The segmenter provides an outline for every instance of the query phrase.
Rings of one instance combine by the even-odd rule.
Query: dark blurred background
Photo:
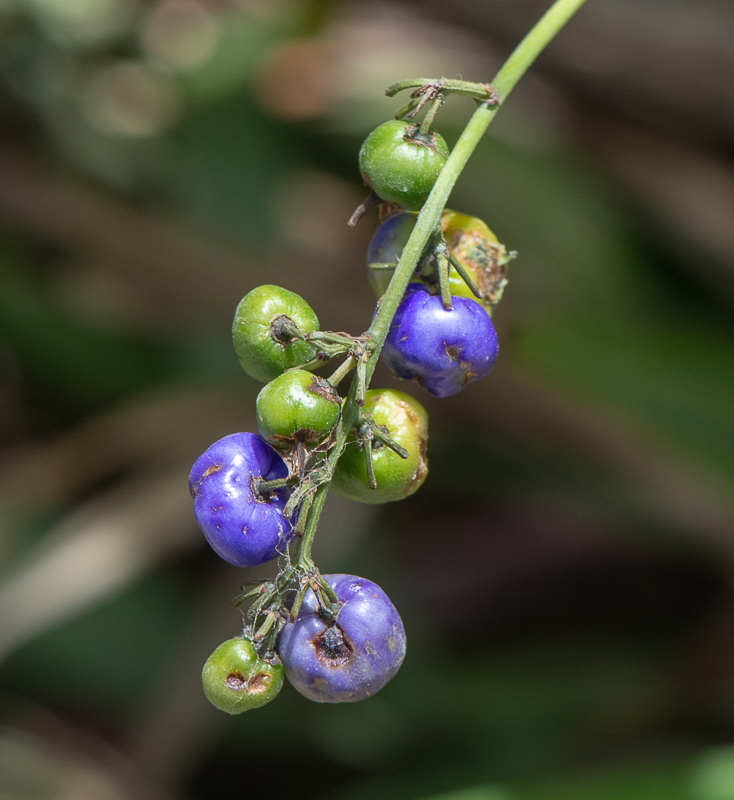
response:
[[[417,75],[486,81],[549,4],[548,0],[334,2],[298,0],[0,0],[0,796],[5,800],[166,800],[248,796],[405,800],[734,800],[734,10],[727,0],[589,0],[509,98],[455,189],[450,206],[483,218],[517,257],[496,320],[502,343],[500,362],[489,378],[442,402],[378,372],[374,384],[408,388],[430,410],[430,475],[422,491],[402,503],[373,508],[329,498],[314,553],[323,572],[354,572],[380,583],[402,612],[409,639],[408,656],[398,676],[372,700],[348,706],[311,705],[288,686],[268,708],[231,718],[209,707],[200,690],[200,669],[209,652],[241,629],[241,615],[228,602],[249,574],[218,561],[194,525],[186,480],[191,463],[214,440],[236,430],[253,430],[256,384],[240,370],[228,334],[238,298],[260,283],[275,283],[303,294],[327,329],[362,332],[375,306],[362,263],[376,212],[351,231],[345,221],[364,195],[355,163],[361,139],[405,101],[384,98],[386,84]],[[471,101],[452,97],[435,124],[452,144],[472,111]]]

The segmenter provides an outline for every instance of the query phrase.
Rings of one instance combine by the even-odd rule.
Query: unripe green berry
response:
[[[258,656],[251,642],[239,636],[229,640],[220,645],[210,656],[204,666],[202,673],[202,682],[205,695],[216,708],[231,714],[236,714],[265,705],[276,697],[282,688],[284,671],[280,663],[272,664],[265,661]]]
[[[414,493],[423,483],[428,473],[426,450],[428,437],[428,415],[423,406],[408,394],[394,390],[367,390],[363,410],[379,426],[383,426],[390,438],[408,451],[408,458],[404,459],[385,445],[376,441],[372,445],[372,458],[377,488],[370,488],[363,448],[369,444],[356,441],[355,435],[350,435],[343,453],[336,465],[331,486],[332,492],[344,498],[372,504],[384,503],[402,499]]]
[[[256,415],[260,434],[269,444],[285,450],[297,441],[309,447],[324,440],[337,424],[341,409],[341,401],[337,393],[328,381],[303,370],[290,370],[269,383],[260,391],[256,401]]]
[[[263,382],[269,381],[291,368],[307,363],[315,357],[316,349],[314,345],[288,336],[287,331],[289,324],[294,323],[303,334],[319,330],[319,321],[310,306],[297,294],[273,285],[264,285],[254,289],[242,298],[236,310],[232,330],[234,348],[246,373],[252,377]]]
[[[402,120],[389,120],[371,132],[362,145],[359,155],[359,167],[365,181],[381,199],[395,204],[407,210],[419,211],[427,198],[449,154],[448,146],[440,134],[430,131],[426,134],[421,134],[418,126]]]

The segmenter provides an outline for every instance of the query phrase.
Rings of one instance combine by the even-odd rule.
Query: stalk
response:
[[[449,156],[419,214],[387,290],[382,298],[377,312],[366,334],[371,342],[371,353],[366,365],[365,384],[369,384],[393,318],[426,245],[440,224],[440,218],[453,187],[471,155],[503,102],[520,79],[547,45],[586,0],[557,0],[519,44],[500,69],[491,84],[500,102],[492,106],[487,101],[478,101],[478,106]],[[341,417],[336,433],[336,442],[329,454],[327,474],[331,475],[345,445],[348,434],[357,421],[360,409],[356,396],[358,380],[354,379],[344,403]],[[329,485],[328,480],[320,485],[309,515],[305,533],[299,544],[293,563],[295,567],[307,567],[310,563],[311,544]],[[387,92],[393,94],[403,87],[399,83]]]
[[[499,109],[499,105],[490,106],[485,103],[480,103],[449,156],[426,202],[422,207],[389,286],[381,301],[378,311],[367,333],[376,345],[368,363],[368,381],[372,375],[391,322],[425,246],[439,222],[450,193],[475,148]],[[519,44],[499,71],[491,84],[497,92],[500,103],[504,101],[520,79],[551,40],[586,0],[557,0]]]

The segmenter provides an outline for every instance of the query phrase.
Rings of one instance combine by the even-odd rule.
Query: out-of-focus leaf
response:
[[[0,795],[6,800],[45,800],[49,798],[72,797],[77,800],[153,800],[159,795],[131,776],[116,751],[111,749],[98,738],[90,735],[75,726],[66,726],[53,716],[40,713],[38,707],[28,706],[15,709],[18,717],[30,717],[36,724],[41,723],[44,729],[42,734],[32,734],[20,726],[16,727],[5,725],[0,729]]]
[[[4,655],[56,623],[122,588],[166,559],[196,547],[201,541],[191,519],[186,484],[187,466],[145,474],[121,483],[65,516],[33,550],[11,568],[0,585],[0,606],[3,610],[0,632],[0,654]]]
[[[693,766],[691,785],[693,800],[734,800],[734,745],[727,745],[706,752],[697,759]]]
[[[514,795],[509,794],[506,790],[500,787],[486,786],[480,786],[473,788],[434,796],[425,800],[513,800]]]
[[[255,15],[242,10],[228,10],[218,16],[219,41],[216,53],[211,60],[200,69],[185,79],[184,83],[193,99],[204,105],[242,88],[261,64],[263,59],[283,37],[296,30],[296,14]]]
[[[707,751],[694,758],[687,756],[672,762],[582,772],[566,776],[497,785],[483,785],[463,790],[427,797],[422,800],[734,800],[734,749],[730,746]]]
[[[395,794],[387,787],[379,794],[387,800],[414,797],[421,800],[732,800],[734,796],[734,763],[731,746],[706,752],[695,758],[688,755],[675,761],[595,770],[584,770],[561,777],[555,776],[515,782],[485,784],[438,794],[423,795],[411,794],[408,789]]]
[[[610,321],[588,320],[565,320],[526,328],[520,337],[517,351],[527,364],[553,382],[613,409],[618,409],[689,454],[734,479],[734,341],[725,332],[693,326],[693,321],[684,321],[676,328],[660,322],[654,326],[643,322],[612,325]]]
[[[43,633],[21,647],[6,660],[2,668],[3,684],[7,690],[59,707],[92,702],[100,709],[116,713],[132,710],[136,700],[140,700],[178,637],[185,634],[191,597],[186,585],[172,574],[158,573],[141,580],[98,605],[89,606],[72,618]]]
[[[175,154],[173,158],[172,192],[177,205],[205,225],[233,239],[251,241],[267,246],[267,236],[275,233],[269,205],[269,195],[277,179],[293,167],[298,152],[294,134],[283,125],[275,122],[258,109],[246,94],[242,93],[224,98],[192,113],[173,139]]]
[[[644,261],[630,240],[628,221],[602,182],[572,157],[524,150],[488,136],[472,155],[471,178],[460,181],[449,200],[448,206],[482,217],[508,248],[519,251],[519,258],[509,266],[509,286],[495,316],[501,325],[505,304],[541,316],[577,311],[617,318],[629,318],[638,312],[639,293],[646,282]]]
[[[66,317],[52,302],[19,257],[0,241],[0,335],[17,355],[26,381],[36,397],[46,407],[56,410],[87,411],[125,393],[139,388],[157,378],[155,349],[140,342],[134,342],[88,329]]]

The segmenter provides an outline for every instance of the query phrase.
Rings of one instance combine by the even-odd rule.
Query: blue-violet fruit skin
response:
[[[394,269],[372,270],[369,264],[376,263],[387,263],[398,262],[417,219],[417,213],[407,211],[392,215],[383,221],[375,231],[367,248],[366,262],[369,281],[378,298],[384,294],[394,273]]]
[[[189,488],[194,501],[194,513],[198,524],[211,546],[224,560],[239,567],[249,567],[264,563],[283,553],[293,534],[291,522],[283,517],[282,513],[288,497],[288,490],[281,490],[271,493],[267,499],[255,499],[251,486],[251,479],[260,477],[268,481],[286,477],[288,472],[281,456],[258,435],[244,432],[229,435],[212,444],[195,462],[189,477]]]
[[[448,397],[458,392],[466,385],[487,375],[496,362],[499,346],[495,329],[487,313],[480,305],[466,298],[452,297],[452,310],[444,309],[440,295],[431,295],[423,284],[410,283],[393,319],[382,352],[383,361],[397,377],[416,380],[430,393],[439,397]]]
[[[406,642],[404,627],[397,611],[382,589],[371,581],[353,575],[334,574],[323,576],[343,604],[332,624],[321,619],[316,598],[311,590],[307,592],[296,620],[285,625],[278,640],[277,650],[284,666],[286,677],[300,693],[312,701],[332,703],[360,701],[376,693],[396,674],[405,656]]]

